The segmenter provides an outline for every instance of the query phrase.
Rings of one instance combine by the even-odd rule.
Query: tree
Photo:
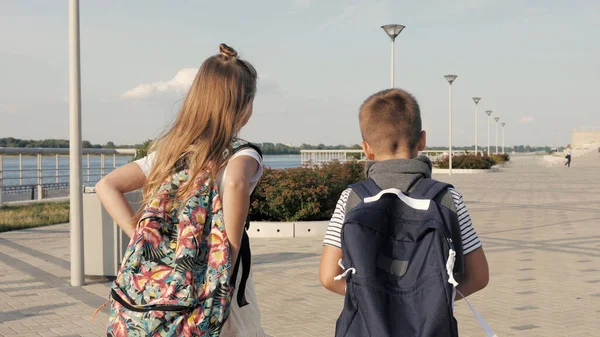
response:
[[[105,148],[112,149],[116,148],[115,144],[111,141],[109,141],[109,143],[108,141],[104,147]]]
[[[149,139],[136,148],[136,153],[133,159],[134,161],[142,158],[147,156],[150,149],[152,145],[152,140]]]

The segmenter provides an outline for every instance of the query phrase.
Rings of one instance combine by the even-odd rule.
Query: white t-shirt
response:
[[[236,282],[236,290],[233,296],[231,306],[231,312],[219,337],[262,337],[266,336],[261,325],[261,319],[255,288],[251,269],[245,290],[245,295],[246,299],[249,304],[241,308],[237,304],[237,292],[241,278],[243,268],[241,263]],[[233,155],[230,160],[240,156],[249,156],[257,160],[259,165],[257,170],[250,180],[249,193],[251,194],[258,182],[263,172],[262,160],[257,151],[251,148],[244,148]],[[148,177],[155,157],[155,153],[151,153],[146,157],[140,159],[135,162]],[[217,173],[217,181],[220,193],[222,196],[224,183],[227,177],[227,165]]]

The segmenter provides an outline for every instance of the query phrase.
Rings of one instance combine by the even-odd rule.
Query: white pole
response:
[[[449,176],[452,176],[452,83],[449,83]]]
[[[490,125],[490,115],[488,115],[488,149],[487,153],[489,157],[490,154]]]
[[[82,156],[81,115],[80,71],[79,26],[79,0],[69,0],[69,73],[70,133],[70,240],[71,286],[78,287],[84,285],[83,226],[82,203],[82,183],[81,160]]]
[[[394,60],[395,56],[395,39],[392,39],[391,48],[391,88],[394,88],[395,83],[394,79],[395,69],[395,64]]]
[[[475,117],[475,155],[479,154],[478,153],[478,102],[476,102]]]
[[[496,119],[495,132],[496,144],[496,148],[495,153],[498,154],[498,122]]]
[[[502,152],[503,154],[506,153],[505,151],[504,130],[504,124],[502,127]]]

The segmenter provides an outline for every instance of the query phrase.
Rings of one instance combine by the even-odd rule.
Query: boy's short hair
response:
[[[422,124],[419,105],[416,99],[412,94],[400,89],[393,88],[380,91],[367,98],[361,106],[359,114],[359,121],[361,133],[363,138],[375,152],[394,154],[402,147],[406,147],[411,150],[418,146],[422,129]]]

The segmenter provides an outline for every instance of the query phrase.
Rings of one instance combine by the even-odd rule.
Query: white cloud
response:
[[[161,93],[172,93],[185,94],[191,85],[197,72],[197,68],[186,68],[177,72],[177,73],[170,81],[162,81],[146,84],[141,84],[134,88],[124,93],[121,97],[124,99],[146,99]],[[284,92],[279,85],[277,81],[271,79],[267,73],[258,73],[258,88],[259,94],[284,94]]]
[[[520,123],[524,124],[533,122],[534,120],[533,116],[525,116],[520,119]]]
[[[269,94],[278,94],[285,95],[286,93],[281,87],[277,81],[270,78],[267,73],[258,73],[258,84],[257,82],[258,89],[258,97]]]
[[[158,93],[165,93],[172,92],[181,94],[186,92],[189,88],[195,77],[198,70],[197,68],[186,68],[179,70],[173,78],[167,81],[161,81],[145,84],[141,84],[136,87],[125,92],[121,97],[125,99],[143,99],[148,98]]]

